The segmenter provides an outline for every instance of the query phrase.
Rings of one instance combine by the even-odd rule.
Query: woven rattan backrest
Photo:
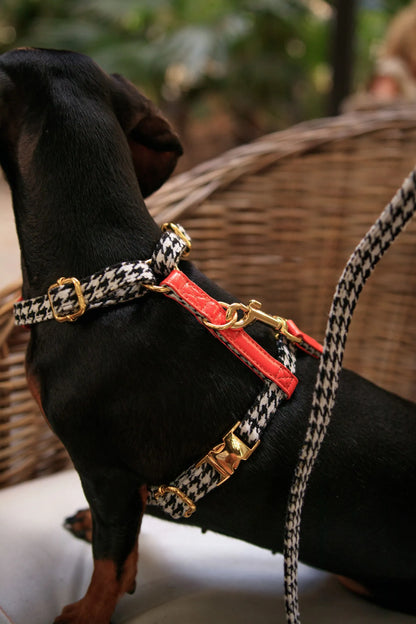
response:
[[[29,331],[15,327],[12,312],[13,301],[20,295],[20,284],[14,284],[0,291],[0,488],[32,478],[60,470],[71,462],[59,441],[46,424],[28,388],[25,372],[25,355]]]
[[[178,221],[185,226],[193,238],[192,258],[200,268],[243,302],[257,297],[268,312],[293,318],[300,327],[318,339],[323,338],[327,315],[337,279],[350,253],[416,162],[416,109],[361,113],[307,123],[266,137],[225,154],[173,179],[147,202],[157,222]],[[416,224],[412,222],[377,268],[362,295],[351,329],[346,356],[346,365],[377,383],[416,401],[415,377],[416,369]],[[29,393],[24,374],[24,354],[29,332],[12,327],[11,302],[18,294],[17,286],[11,286],[0,293],[0,487],[60,469],[69,463],[65,452],[45,423]]]

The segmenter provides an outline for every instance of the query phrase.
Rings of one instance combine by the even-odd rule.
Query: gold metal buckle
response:
[[[204,323],[208,328],[217,330],[234,329],[239,329],[243,328],[257,320],[262,322],[272,327],[276,330],[276,336],[280,334],[284,335],[290,342],[300,343],[301,339],[295,336],[288,331],[287,324],[287,319],[277,316],[269,315],[262,310],[262,304],[258,301],[254,300],[250,300],[248,305],[237,303],[228,304],[219,302],[226,310],[226,323],[219,325],[211,323],[205,319]]]
[[[54,319],[59,322],[72,322],[84,314],[87,306],[82,292],[81,285],[78,279],[74,277],[66,278],[62,277],[57,280],[58,281],[49,287],[47,292],[53,315]],[[78,308],[75,312],[64,315],[59,315],[55,309],[52,299],[52,291],[56,288],[66,284],[71,284],[74,288],[77,298]]]
[[[158,489],[155,494],[155,499],[157,500],[161,497],[168,493],[172,493],[179,497],[188,507],[188,508],[184,514],[185,517],[188,518],[196,511],[196,507],[195,503],[180,490],[180,489],[173,486],[167,486],[161,485]]]
[[[220,479],[216,486],[220,485],[232,476],[242,460],[247,460],[260,443],[259,439],[252,448],[249,447],[233,433],[241,423],[237,422],[229,432],[223,437],[223,441],[212,449],[204,458],[197,463],[195,467],[197,468],[203,463],[208,462],[220,475]],[[156,500],[168,493],[171,493],[179,497],[188,507],[184,514],[187,519],[196,511],[196,504],[177,487],[161,485],[155,493]]]
[[[192,244],[191,243],[191,239],[182,232],[175,223],[168,222],[163,224],[161,228],[163,232],[167,231],[169,229],[175,233],[185,244],[187,248],[182,254],[182,257],[185,258],[190,254]]]
[[[232,476],[242,460],[247,460],[260,443],[259,439],[252,448],[249,447],[233,433],[241,423],[237,422],[234,426],[223,438],[223,442],[214,447],[195,467],[199,467],[202,463],[208,462],[220,475],[220,480],[217,485],[222,484]]]

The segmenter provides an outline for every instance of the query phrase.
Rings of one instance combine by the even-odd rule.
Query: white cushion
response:
[[[122,598],[111,621],[115,624],[158,624],[165,621],[171,624],[231,624],[284,622],[282,557],[242,542],[212,533],[203,534],[197,529],[145,516],[140,537],[140,557],[137,589],[135,595]],[[0,624],[51,624],[63,606],[80,598],[87,588],[92,568],[91,550],[89,545],[75,538],[62,528],[63,518],[86,506],[77,474],[72,471],[68,471],[0,491]],[[362,600],[347,592],[329,575],[301,565],[300,572],[301,609],[305,622],[312,624],[348,624],[352,622],[404,624],[414,622],[414,618],[383,610]]]

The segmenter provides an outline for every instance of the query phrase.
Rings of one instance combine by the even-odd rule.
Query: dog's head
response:
[[[123,137],[130,149],[131,160],[144,198],[159,188],[172,172],[182,151],[178,137],[156,107],[128,81],[120,75],[107,75],[89,57],[73,52],[25,48],[10,51],[0,56],[0,160],[10,182],[21,176],[41,139],[44,147],[41,158],[47,158],[47,145],[55,147],[55,158],[59,158],[59,147],[62,152],[71,132],[70,125],[77,126],[79,137],[83,132],[91,149],[111,151],[111,141],[105,142],[106,134],[115,133],[115,120]],[[84,149],[80,141],[79,150]]]

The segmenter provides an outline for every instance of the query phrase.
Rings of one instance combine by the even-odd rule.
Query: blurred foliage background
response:
[[[13,0],[2,0],[0,6],[0,52],[20,45],[71,49],[91,55],[106,71],[123,73],[160,106],[180,131],[189,155],[185,163],[192,164],[235,145],[303,120],[327,115],[335,60],[333,50],[334,25],[341,0]],[[368,79],[377,49],[392,14],[410,2],[405,0],[345,0],[355,4],[353,47],[353,90]]]

